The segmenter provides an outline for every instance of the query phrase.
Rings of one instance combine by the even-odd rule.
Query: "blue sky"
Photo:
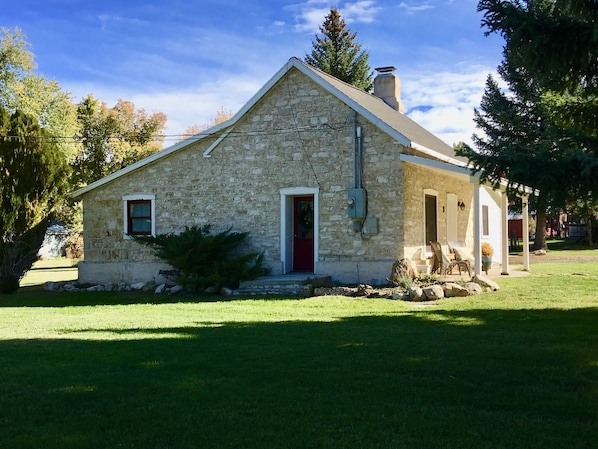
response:
[[[0,26],[6,28],[20,27],[30,43],[40,73],[58,82],[62,88],[71,92],[76,102],[89,93],[113,106],[119,97],[149,112],[160,111],[168,115],[166,135],[182,134],[188,125],[209,123],[220,109],[236,112],[292,55],[302,59],[310,50],[319,25],[332,6],[338,8],[364,50],[369,51],[371,68],[394,65],[401,80],[406,114],[450,144],[462,140],[469,141],[474,130],[473,109],[479,105],[487,75],[494,72],[501,59],[502,40],[496,36],[485,37],[481,24],[482,15],[476,11],[477,0],[365,0],[361,1],[277,0],[119,0],[90,1],[86,0],[22,0],[8,3],[0,9]]]

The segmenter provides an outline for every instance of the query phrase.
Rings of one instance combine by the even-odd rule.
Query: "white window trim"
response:
[[[128,229],[127,228],[128,224],[127,205],[128,201],[143,200],[151,200],[151,236],[156,236],[156,225],[155,202],[155,194],[137,194],[135,195],[125,195],[122,197],[123,203],[123,239],[133,239],[133,237],[127,234]]]

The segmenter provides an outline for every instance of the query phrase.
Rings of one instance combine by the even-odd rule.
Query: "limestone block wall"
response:
[[[281,271],[280,189],[296,187],[319,188],[319,248],[317,270],[328,270],[332,276],[338,266],[339,276],[354,272],[357,264],[378,266],[402,256],[404,175],[399,160],[400,146],[362,117],[357,117],[363,135],[363,184],[368,192],[368,212],[379,218],[379,234],[367,237],[353,231],[353,225],[347,214],[347,191],[353,184],[353,143],[354,121],[353,111],[299,72],[292,70],[250,111],[234,127],[206,159],[203,152],[215,142],[215,138],[205,139],[91,191],[84,195],[84,232],[86,273],[94,272],[93,265],[113,264],[114,270],[101,269],[105,278],[111,272],[122,277],[133,272],[140,278],[139,270],[131,270],[130,263],[145,264],[153,270],[158,262],[151,251],[124,237],[123,195],[155,195],[156,233],[179,232],[187,225],[212,223],[214,231],[232,226],[236,231],[249,231],[249,247],[263,252],[275,275]],[[130,267],[126,274],[122,268],[125,264]],[[360,273],[370,273],[363,266]],[[151,279],[156,273],[147,273]],[[129,281],[144,279],[122,279]]]
[[[454,194],[466,205],[464,210],[457,209],[457,240],[465,242],[467,246],[473,248],[474,231],[473,226],[473,185],[461,176],[440,176],[437,171],[416,164],[406,163],[404,167],[405,177],[408,181],[405,184],[405,209],[404,213],[405,237],[405,257],[410,258],[420,249],[425,254],[424,196],[426,189],[436,192],[437,200],[437,229],[439,242],[447,249],[447,194]]]

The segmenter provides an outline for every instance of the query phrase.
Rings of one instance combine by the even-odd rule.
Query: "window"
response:
[[[130,235],[134,236],[141,235],[155,235],[155,216],[154,195],[139,195],[137,196],[127,196],[123,197],[124,209],[125,236]]]
[[[483,236],[489,236],[489,209],[487,205],[483,205],[482,208],[482,232]]]

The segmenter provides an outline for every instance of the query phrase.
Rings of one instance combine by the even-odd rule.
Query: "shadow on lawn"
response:
[[[248,299],[266,299],[279,300],[284,298],[273,296],[262,297],[256,296],[247,297],[241,296],[222,296],[204,295],[184,293],[175,295],[158,295],[151,292],[141,292],[137,291],[125,292],[46,292],[38,286],[20,288],[17,293],[9,295],[0,295],[0,307],[45,307],[52,308],[71,307],[117,305],[151,304],[197,303],[206,302],[227,302]],[[296,300],[297,298],[286,298]]]
[[[331,322],[220,323],[216,326],[153,329],[103,329],[115,335],[115,340],[85,341],[96,328],[65,334],[66,340],[17,340],[0,342],[0,439],[10,447],[89,447],[221,447],[436,447],[481,448],[592,447],[598,439],[595,404],[598,400],[598,308],[567,310],[521,310],[423,311],[391,317],[354,317]]]

